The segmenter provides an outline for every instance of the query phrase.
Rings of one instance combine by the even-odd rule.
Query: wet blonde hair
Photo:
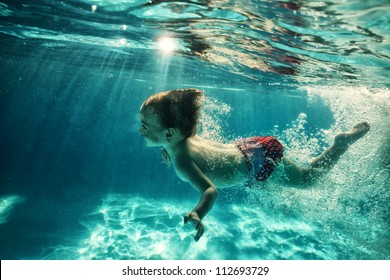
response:
[[[145,110],[149,113],[154,113],[158,115],[161,123],[165,128],[175,128],[179,129],[182,135],[187,138],[196,134],[200,108],[203,95],[202,91],[192,88],[186,89],[177,89],[155,94],[145,100],[141,108]]]
[[[192,88],[180,89],[172,90],[155,94],[146,99],[140,108],[149,113],[153,113],[157,114],[162,125],[166,128],[177,128],[185,138],[195,135],[197,131],[197,125],[199,118],[199,113],[201,105],[201,100],[204,94],[200,90]],[[166,164],[170,165],[171,161],[168,152],[163,148],[162,156]]]

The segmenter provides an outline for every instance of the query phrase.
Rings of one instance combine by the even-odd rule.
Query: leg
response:
[[[309,169],[307,168],[302,167],[298,165],[294,162],[283,156],[282,161],[283,166],[286,177],[287,183],[289,183],[295,185],[307,182],[308,180]]]
[[[363,136],[369,131],[370,127],[368,123],[363,122],[354,126],[350,131],[341,133],[336,135],[334,143],[328,148],[319,156],[316,158],[314,158],[307,168],[300,167],[287,159],[282,160],[287,178],[291,183],[301,183],[309,181],[314,179],[328,171],[335,165],[341,156],[347,151],[348,147]]]
[[[368,123],[364,122],[358,124],[353,127],[350,131],[341,133],[336,135],[334,143],[328,148],[319,156],[312,161],[309,165],[309,168],[312,172],[313,170],[328,171],[336,164],[342,154],[343,154],[347,151],[348,147],[368,132],[370,127]]]

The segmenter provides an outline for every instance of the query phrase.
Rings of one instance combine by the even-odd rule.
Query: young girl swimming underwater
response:
[[[189,183],[200,192],[201,198],[193,210],[184,216],[184,223],[191,222],[197,232],[194,240],[198,241],[204,232],[204,225],[201,221],[211,209],[217,198],[218,194],[217,188],[227,187],[244,183],[249,186],[258,181],[265,181],[272,173],[277,165],[281,163],[285,170],[287,184],[302,184],[316,178],[331,168],[350,145],[367,133],[370,127],[368,123],[364,122],[355,125],[350,131],[341,133],[336,136],[333,144],[318,157],[313,159],[307,167],[300,167],[283,156],[283,146],[277,139],[271,136],[259,136],[243,139],[227,144],[204,139],[197,134],[197,127],[203,95],[199,89],[178,89],[155,94],[145,100],[140,109],[140,118],[142,125],[139,131],[144,138],[148,147],[162,147],[164,158],[171,163],[178,177],[182,180]]]

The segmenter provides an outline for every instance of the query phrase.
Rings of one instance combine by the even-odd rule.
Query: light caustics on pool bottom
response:
[[[275,180],[269,180],[265,187],[243,190],[244,195],[238,200],[233,189],[220,190],[220,199],[204,221],[207,227],[205,234],[197,244],[193,239],[195,232],[190,225],[183,225],[183,215],[192,208],[197,201],[197,197],[192,201],[176,201],[174,197],[169,201],[165,201],[132,195],[108,194],[98,207],[95,213],[81,218],[86,230],[83,236],[69,241],[70,246],[60,245],[45,257],[49,259],[384,259],[389,258],[389,248],[386,241],[389,236],[388,212],[387,207],[389,193],[387,187],[388,169],[381,167],[382,140],[388,131],[382,117],[388,110],[383,106],[388,98],[388,91],[372,93],[366,88],[343,89],[344,96],[337,95],[332,89],[322,89],[321,98],[330,105],[335,117],[335,125],[330,130],[319,133],[326,138],[328,134],[334,136],[336,131],[343,130],[363,118],[373,124],[370,133],[350,148],[347,154],[330,173],[307,189],[286,188]],[[278,136],[291,145],[286,151],[290,154],[300,155],[295,160],[306,160],[310,153],[318,149],[318,142],[314,136],[305,134],[306,115],[302,113],[290,127]],[[308,89],[309,99],[318,97],[318,88],[314,94]],[[305,149],[290,144],[304,141]],[[359,97],[351,98],[359,92]],[[371,106],[367,107],[369,101]]]
[[[98,212],[93,215],[85,225],[88,230],[88,236],[75,247],[58,248],[49,258],[93,259],[212,259],[263,258],[267,259],[282,258],[316,258],[330,258],[334,252],[329,251],[328,244],[322,246],[316,239],[316,234],[321,230],[317,227],[297,220],[279,219],[272,218],[252,206],[232,205],[224,210],[218,206],[214,208],[214,213],[206,218],[207,232],[197,244],[193,239],[194,233],[190,225],[183,225],[182,217],[186,210],[190,209],[191,205],[187,202],[183,205],[136,197],[117,195],[108,195],[104,201]]]
[[[308,254],[315,258],[326,258],[329,252],[315,240],[315,232],[320,231],[316,227],[302,222],[285,220],[275,221],[260,211],[251,207],[232,205],[226,213],[216,207],[214,214],[209,216],[205,221],[207,225],[207,232],[197,244],[192,239],[194,233],[190,225],[183,225],[182,216],[191,206],[188,202],[184,205],[180,205],[137,197],[124,197],[120,195],[108,195],[104,201],[98,212],[85,224],[90,236],[78,243],[78,247],[59,248],[49,257],[83,259],[196,259],[275,258],[289,258],[297,254],[301,257]],[[308,239],[316,242],[306,245]],[[314,248],[317,244],[318,248]]]
[[[325,225],[305,220],[307,217],[299,217],[278,211],[266,214],[259,204],[252,203],[248,205],[232,204],[226,207],[216,206],[213,211],[205,220],[207,231],[198,243],[193,240],[194,232],[190,225],[183,225],[183,214],[192,206],[188,201],[180,204],[173,202],[164,202],[140,197],[124,196],[120,194],[111,194],[106,197],[97,212],[84,219],[84,223],[87,233],[85,237],[78,240],[74,245],[57,247],[52,253],[48,255],[46,259],[331,259],[346,258],[370,258],[372,252],[340,231],[336,233]]]

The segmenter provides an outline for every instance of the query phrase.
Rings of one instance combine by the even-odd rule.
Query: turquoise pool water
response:
[[[97,0],[73,1],[0,1],[0,238],[0,259],[327,259],[390,259],[389,167],[390,105],[389,75],[390,65],[389,33],[390,7],[388,1],[220,1],[151,1]],[[284,143],[287,156],[304,165],[331,144],[336,133],[350,128],[358,121],[369,121],[371,131],[352,146],[331,171],[306,189],[288,188],[281,183],[282,170],[277,170],[267,182],[249,189],[241,186],[221,190],[217,203],[205,219],[206,233],[199,242],[193,242],[194,230],[182,222],[183,215],[195,205],[199,197],[196,191],[178,179],[172,170],[164,165],[159,150],[146,148],[138,132],[138,111],[143,99],[156,92],[183,87],[195,87],[204,90],[206,97],[201,124],[202,136],[225,141],[255,135],[275,135]]]

